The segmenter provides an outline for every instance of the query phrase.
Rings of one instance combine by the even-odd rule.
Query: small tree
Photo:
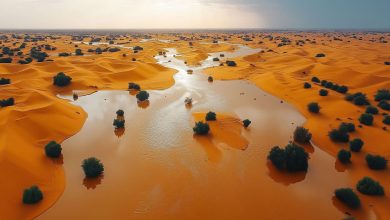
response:
[[[324,89],[322,89],[319,91],[319,95],[322,96],[327,96],[328,94],[328,90]]]
[[[318,103],[314,102],[310,103],[308,105],[308,110],[313,113],[319,113],[320,109],[320,105],[319,107]]]
[[[344,94],[348,92],[348,87],[343,85],[344,86],[340,86],[337,90],[337,92]]]
[[[342,163],[347,164],[345,163],[350,163],[351,161],[350,162],[351,156],[351,152],[343,149],[342,149],[338,152],[337,156],[339,161]]]
[[[63,87],[68,85],[70,84],[72,79],[71,77],[66,75],[62,72],[60,72],[55,76],[53,78],[53,84],[57,86]]]
[[[375,101],[390,100],[390,90],[384,89],[380,89],[382,90],[378,90],[374,98],[375,98]]]
[[[388,115],[386,115],[383,120],[382,122],[385,124],[390,125],[390,116]]]
[[[321,58],[327,56],[323,53],[320,53],[315,56],[317,58]]]
[[[131,81],[128,85],[128,89],[135,90],[140,90],[141,89],[140,85],[132,82]]]
[[[335,129],[331,130],[328,134],[328,135],[332,141],[337,142],[348,142],[349,140],[349,136],[347,132],[343,130],[338,129]]]
[[[0,85],[3,85],[10,84],[11,80],[6,78],[0,78]]]
[[[295,142],[304,143],[309,143],[312,137],[312,135],[309,131],[309,130],[303,127],[299,126],[295,129],[294,134],[294,140]]]
[[[81,49],[76,49],[75,52],[76,55],[78,56],[82,56],[85,54],[83,54]]]
[[[125,120],[121,119],[114,119],[113,124],[115,127],[115,128],[119,129],[117,128],[124,128],[125,124]]]
[[[379,112],[377,108],[373,106],[367,106],[365,113],[371,114],[375,115],[379,113],[377,112]]]
[[[25,189],[23,193],[23,198],[22,200],[24,204],[33,204],[37,203],[43,199],[43,194],[41,190],[40,190],[38,186],[37,186],[34,185],[29,188]]]
[[[310,83],[306,82],[304,84],[304,88],[307,89],[311,88],[312,87]]]
[[[124,116],[124,111],[121,109],[120,109],[116,111],[117,116],[121,116],[120,117]]]
[[[350,140],[349,147],[350,145],[350,150],[354,152],[360,152],[364,144],[365,143],[361,140],[362,139],[357,138],[353,139],[351,142]]]
[[[355,130],[355,125],[352,123],[350,123],[342,122],[339,127],[339,131],[340,130],[347,132],[354,132]]]
[[[308,165],[308,155],[304,150],[303,148],[293,143],[289,143],[285,148],[286,149],[281,149],[280,147],[276,146],[272,148],[268,156],[268,159],[279,169],[285,169],[290,172],[305,171],[307,171]]]
[[[213,77],[212,76],[208,76],[208,80],[209,82],[213,82]]]
[[[315,76],[313,77],[312,77],[311,81],[315,83],[320,83],[321,82],[319,78]]]
[[[359,197],[355,194],[351,188],[342,188],[335,190],[335,195],[337,199],[338,199],[350,208],[355,209],[359,208],[361,203]]]
[[[375,170],[379,170],[386,169],[387,165],[387,160],[383,157],[379,155],[375,155],[367,154],[365,159],[366,159],[367,164],[369,168]]]
[[[232,67],[238,66],[237,65],[235,61],[231,61],[227,60],[226,62],[227,66]]]
[[[382,100],[378,103],[378,107],[379,107],[384,110],[390,110],[390,102],[389,104],[386,100]]]
[[[60,144],[59,144],[55,141],[50,141],[45,147],[45,152],[48,157],[55,158],[59,157],[61,154],[62,149]]]
[[[195,127],[193,129],[194,133],[200,135],[206,135],[208,134],[210,129],[208,124],[201,121],[195,123]]]
[[[361,193],[367,195],[374,195],[381,196],[385,194],[384,189],[379,182],[378,182],[374,180],[369,177],[365,177],[359,181],[356,186],[356,189]]]
[[[246,129],[251,123],[252,122],[248,119],[245,119],[244,121],[243,119],[243,125]]]
[[[148,100],[149,96],[149,93],[146,91],[140,91],[136,96],[137,100],[142,102],[143,101]]]
[[[360,117],[359,119],[360,123],[364,124],[369,126],[373,124],[373,119],[374,121],[373,115],[365,113],[363,113]]]
[[[215,121],[216,119],[216,113],[214,112],[209,111],[206,115],[205,118],[206,121]]]
[[[13,105],[15,104],[14,97],[13,99],[12,97],[7,99],[1,100],[0,101],[0,107],[14,106]]]
[[[85,159],[82,164],[82,167],[86,177],[88,178],[92,178],[100,176],[104,171],[104,165],[97,159],[93,157],[92,157]]]

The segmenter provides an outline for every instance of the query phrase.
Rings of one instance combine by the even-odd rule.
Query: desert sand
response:
[[[321,87],[312,83],[312,89],[303,89],[303,82],[309,82],[312,76],[348,86],[351,92],[365,92],[373,103],[373,96],[378,89],[390,89],[390,67],[383,64],[390,59],[390,44],[380,42],[380,37],[389,40],[389,35],[381,33],[330,33],[278,32],[280,33],[218,34],[213,33],[149,35],[153,38],[167,39],[171,41],[143,40],[144,36],[124,36],[116,38],[115,45],[89,45],[90,37],[84,38],[81,42],[64,35],[37,43],[54,45],[58,50],[48,52],[48,61],[23,65],[17,63],[17,56],[11,64],[0,64],[0,77],[10,78],[12,83],[0,86],[0,99],[15,97],[16,105],[0,109],[0,187],[4,198],[0,203],[2,219],[29,219],[44,213],[41,218],[64,216],[72,201],[70,194],[80,194],[86,198],[80,201],[80,207],[109,195],[113,192],[113,198],[102,204],[115,203],[115,196],[129,203],[131,216],[146,219],[169,217],[176,219],[190,218],[189,213],[200,213],[201,218],[239,218],[246,213],[250,216],[269,218],[279,217],[310,218],[323,211],[321,218],[341,218],[348,212],[362,220],[374,216],[378,219],[389,219],[388,197],[369,197],[359,193],[363,206],[359,211],[350,210],[333,198],[333,189],[348,186],[354,188],[357,181],[366,175],[380,181],[387,191],[390,184],[389,171],[371,171],[363,160],[366,153],[375,153],[389,158],[390,130],[383,130],[382,115],[375,116],[374,126],[363,126],[350,135],[364,139],[365,145],[361,153],[353,153],[351,165],[343,165],[337,162],[336,155],[339,149],[348,148],[347,144],[336,144],[328,138],[328,131],[339,126],[341,121],[358,123],[358,118],[364,109],[344,100],[344,95],[331,91],[327,97],[318,96],[318,91]],[[93,191],[88,191],[89,183],[82,184],[80,162],[87,154],[77,154],[88,133],[82,131],[94,124],[86,122],[90,116],[85,109],[87,105],[72,103],[56,96],[59,94],[68,95],[81,90],[80,95],[87,94],[100,90],[126,90],[129,82],[136,82],[148,91],[168,89],[175,84],[174,76],[177,70],[157,64],[154,56],[168,48],[177,48],[178,58],[194,68],[207,58],[209,53],[234,51],[238,48],[233,45],[213,42],[213,38],[231,43],[243,44],[264,50],[252,55],[234,58],[237,67],[220,66],[208,68],[202,72],[216,80],[245,80],[286,102],[292,104],[307,120],[304,125],[313,133],[313,146],[304,146],[311,155],[308,167],[315,167],[305,175],[291,175],[277,172],[266,160],[267,151],[274,145],[284,146],[291,138],[292,131],[302,120],[297,115],[292,126],[291,121],[277,121],[278,125],[285,123],[287,128],[274,135],[260,124],[264,118],[255,119],[252,130],[247,131],[239,126],[244,117],[232,116],[225,108],[220,121],[211,124],[213,140],[202,140],[184,134],[185,139],[175,143],[190,145],[196,153],[194,158],[189,151],[152,151],[151,155],[173,158],[178,162],[182,156],[188,160],[201,158],[205,152],[208,160],[223,167],[220,174],[216,165],[211,166],[205,165],[200,170],[209,175],[210,183],[205,187],[202,176],[197,176],[191,192],[185,185],[194,182],[193,174],[187,166],[177,162],[178,170],[171,170],[152,159],[151,165],[145,165],[144,158],[132,157],[131,163],[124,158],[122,164],[146,166],[133,173],[131,177],[143,177],[137,182],[127,179],[117,186],[122,175],[109,173],[115,171],[108,161],[108,169],[100,185],[92,184]],[[34,184],[38,184],[44,193],[44,198],[38,205],[28,206],[21,204],[22,190]],[[61,142],[66,140],[63,160],[53,160],[46,158],[42,147],[51,140]],[[160,180],[164,188],[153,192],[167,195],[165,201],[157,201],[168,205],[158,205],[150,200],[145,200],[145,194]],[[73,78],[71,86],[59,88],[52,85],[52,77],[59,72],[64,72]],[[98,146],[83,146],[88,153],[94,152],[104,158],[110,150],[89,139],[88,143]],[[119,195],[124,192],[113,190],[129,188],[125,183],[142,191],[129,201]],[[119,52],[96,54],[85,51],[98,47],[119,47]],[[321,113],[315,116],[307,111],[307,104],[314,101],[321,105]],[[83,50],[86,56],[57,57],[60,52],[73,53],[76,47]],[[187,198],[193,198],[193,202],[183,201],[182,210],[175,191],[175,184]],[[136,141],[139,145],[131,153],[145,153],[141,146],[152,146],[153,135],[149,141]],[[2,44],[12,48],[15,41],[17,46],[23,41],[8,34],[9,40],[3,40]],[[145,49],[135,54],[125,47],[141,46]],[[283,37],[290,39],[292,44],[277,47]],[[78,173],[64,173],[64,166],[72,162],[69,169]],[[117,146],[118,142],[112,136],[107,146]],[[145,171],[155,173],[153,178],[141,175]],[[196,113],[192,116],[197,120],[203,117],[203,113]],[[104,218],[106,216],[93,216],[89,211],[84,217]],[[31,42],[23,51],[27,53],[35,43]],[[80,191],[65,192],[68,186],[73,190],[78,186]],[[297,39],[307,42],[301,46],[295,44]],[[244,172],[238,169],[237,164],[245,164]],[[315,58],[317,53],[324,53],[327,57]],[[132,120],[148,120],[146,116],[136,119],[132,114]],[[215,210],[206,209],[208,200]],[[211,194],[215,190],[216,196],[212,198],[202,192]],[[126,128],[124,138],[131,140],[125,135],[133,129]],[[272,106],[276,109],[280,104],[278,99]],[[233,92],[239,95],[241,91],[238,86]],[[147,212],[143,218],[136,212]],[[233,147],[220,147],[219,142]],[[58,210],[54,203],[60,198]],[[220,210],[232,210],[223,215]],[[201,107],[199,112],[205,112],[207,108]],[[224,125],[228,127],[229,133],[223,130]],[[252,117],[248,110],[246,118]],[[183,176],[177,178],[175,171]],[[65,190],[63,202],[60,197]],[[85,208],[72,213],[81,213]],[[259,210],[267,210],[262,213],[255,213]],[[222,181],[229,178],[229,184]],[[101,187],[104,193],[98,193]],[[116,210],[114,206],[107,210]],[[155,105],[152,98],[150,105]],[[145,111],[153,109],[148,106]]]

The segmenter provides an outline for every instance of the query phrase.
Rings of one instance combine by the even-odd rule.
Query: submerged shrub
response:
[[[378,103],[378,107],[379,107],[384,110],[390,110],[390,103],[386,102],[388,101],[382,100]]]
[[[315,77],[312,77],[311,81],[316,83],[320,83],[320,79],[319,78],[314,76]]]
[[[384,89],[380,90],[378,90],[375,96],[374,95],[375,101],[390,100],[390,90]]]
[[[201,121],[195,123],[195,127],[193,127],[193,130],[195,134],[202,135],[206,135],[208,134],[210,129],[208,124]]]
[[[136,96],[137,100],[142,102],[143,101],[148,100],[149,96],[149,93],[146,91],[140,91]]]
[[[320,109],[320,105],[319,107],[318,103],[314,102],[310,103],[308,105],[308,110],[313,113],[319,113]]]
[[[379,112],[377,108],[373,106],[368,106],[366,109],[365,113],[372,114],[378,114],[378,112]]]
[[[346,132],[354,132],[355,130],[355,125],[352,123],[342,122],[339,127],[339,130],[342,130]]]
[[[360,123],[367,125],[372,125],[373,123],[373,115],[365,113],[363,113],[360,117],[359,119]]]
[[[53,84],[57,86],[61,86],[60,87],[66,86],[70,84],[72,79],[71,77],[66,75],[63,72],[59,72],[56,76],[53,77]]]
[[[294,140],[295,142],[304,143],[309,143],[312,137],[312,135],[309,131],[309,130],[303,127],[299,126],[295,129],[294,134]]]
[[[0,85],[3,85],[10,84],[11,80],[10,82],[10,79],[4,78],[0,78]]]
[[[59,144],[55,141],[50,141],[45,147],[45,152],[48,157],[55,158],[59,157],[61,154],[62,149],[60,144]]]
[[[117,128],[124,128],[125,124],[125,120],[121,119],[114,119],[113,124],[115,127],[115,128],[119,129]]]
[[[367,195],[374,195],[381,196],[385,194],[384,192],[384,188],[380,185],[380,183],[376,181],[369,177],[365,177],[359,181],[356,186],[356,189],[361,193]]]
[[[349,146],[351,150],[351,151],[356,152],[360,152],[364,144],[364,143],[360,138],[357,138],[353,139],[351,142],[350,140]]]
[[[12,98],[4,99],[5,100],[0,100],[0,107],[2,107],[13,106],[15,102],[14,103],[14,98],[10,97]]]
[[[124,115],[124,111],[121,109],[120,109],[116,111],[117,116],[123,116]]]
[[[82,163],[82,167],[86,177],[88,178],[92,178],[100,176],[104,171],[104,166],[97,158],[92,157],[85,159]]]
[[[252,122],[248,119],[246,119],[242,121],[243,123],[243,125],[246,129],[251,123]]]
[[[328,134],[328,135],[332,141],[337,142],[347,142],[349,141],[349,137],[348,133],[344,130],[338,129],[335,129],[331,130]]]
[[[310,83],[306,82],[304,84],[304,88],[307,89],[311,88],[312,87]]]
[[[388,115],[386,115],[383,120],[382,122],[385,124],[390,125],[390,116]]]
[[[128,85],[128,89],[136,90],[140,90],[141,89],[140,85],[132,82],[131,81]]]
[[[22,200],[24,204],[33,204],[37,203],[43,199],[43,194],[41,190],[40,190],[38,186],[37,186],[34,185],[29,188],[25,189],[23,193],[23,197]]]
[[[308,165],[308,155],[303,148],[293,143],[290,143],[283,149],[278,146],[273,147],[270,152],[268,156],[268,159],[272,162],[275,167],[279,169],[284,170],[284,169],[290,172],[305,171],[307,171]]]
[[[210,112],[207,113],[205,117],[205,120],[208,121],[215,121],[216,119],[216,113],[210,111]]]
[[[351,208],[356,209],[360,207],[360,201],[359,197],[355,194],[351,188],[341,188],[336,190],[335,191],[335,195],[337,199],[338,199],[346,205]]]
[[[344,164],[352,162],[350,160],[351,156],[351,152],[343,149],[341,149],[338,153],[337,155],[338,159],[341,163],[345,163]]]
[[[387,166],[387,160],[383,157],[379,155],[377,155],[367,154],[365,159],[366,159],[367,164],[370,169],[377,170],[381,170],[386,168]]]

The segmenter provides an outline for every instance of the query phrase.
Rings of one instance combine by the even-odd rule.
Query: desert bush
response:
[[[303,148],[293,143],[289,143],[285,148],[286,149],[282,149],[278,146],[273,147],[270,152],[268,156],[268,158],[274,165],[276,167],[279,169],[284,170],[284,169],[290,172],[303,171],[307,171],[308,165],[308,155]]]
[[[328,90],[324,89],[320,89],[319,91],[319,95],[322,96],[327,96],[328,94]]]
[[[325,85],[326,88],[331,89],[333,88],[334,84],[331,82],[327,82]]]
[[[365,113],[376,115],[374,114],[378,114],[378,112],[379,112],[377,108],[373,106],[367,106],[366,111],[365,109]]]
[[[356,105],[360,106],[364,105],[368,105],[370,104],[365,94],[360,92],[352,94],[350,94],[346,95],[346,100],[349,101],[353,102]]]
[[[62,52],[57,55],[61,57],[66,57],[71,55],[71,54],[66,52]]]
[[[61,151],[62,151],[61,145],[54,141],[50,141],[45,147],[45,152],[48,157],[55,158],[59,157],[61,155]]]
[[[360,123],[367,125],[372,125],[373,123],[374,118],[373,115],[365,113],[363,113],[360,117],[359,119]]]
[[[11,80],[6,78],[0,78],[0,85],[3,85],[10,84]]]
[[[390,100],[390,90],[384,89],[380,89],[382,90],[378,90],[374,97],[375,99],[375,101]]]
[[[213,59],[214,62],[220,61],[221,60],[217,57],[216,57],[214,58]]]
[[[143,48],[139,46],[135,46],[133,49],[134,51],[138,51],[143,50]]]
[[[75,52],[76,55],[78,56],[82,56],[85,54],[83,54],[81,49],[76,49]]]
[[[123,116],[124,115],[124,111],[121,109],[120,109],[116,111],[117,116]]]
[[[309,131],[309,130],[303,127],[299,126],[295,129],[294,134],[294,140],[295,142],[304,143],[309,143],[312,137],[312,135]]]
[[[337,199],[338,199],[346,205],[351,208],[356,209],[360,207],[360,201],[359,197],[355,194],[351,188],[341,188],[336,190],[335,191],[335,195]]]
[[[193,128],[194,133],[200,135],[206,135],[208,134],[210,129],[208,124],[201,121],[197,122],[196,122],[194,127]]]
[[[322,80],[321,82],[321,86],[325,86],[328,82],[327,80]]]
[[[242,121],[243,123],[243,125],[246,129],[251,123],[252,122],[248,119],[246,119]]]
[[[71,77],[66,75],[62,72],[60,72],[55,76],[53,78],[53,84],[57,86],[63,87],[68,85],[70,84],[72,79]]]
[[[385,194],[384,189],[378,181],[376,181],[369,177],[365,177],[359,181],[356,186],[356,189],[361,193],[367,195],[374,195],[381,196]]]
[[[383,157],[379,155],[377,155],[367,154],[365,158],[368,166],[370,169],[377,170],[381,170],[386,168],[387,166],[387,160]]]
[[[356,138],[351,141],[349,143],[350,150],[354,152],[360,152],[364,144],[364,143],[360,138]]]
[[[141,89],[140,85],[132,82],[131,81],[128,85],[128,89],[136,90],[140,90]]]
[[[304,88],[307,89],[311,88],[312,87],[310,83],[306,82],[304,84]]]
[[[13,106],[14,104],[14,98],[10,97],[12,98],[4,99],[5,100],[0,100],[0,107],[2,107]]]
[[[125,124],[125,120],[123,119],[114,119],[113,124],[115,127],[115,128],[119,129],[117,128],[124,128]]]
[[[347,164],[345,163],[350,163],[351,161],[350,162],[351,156],[351,152],[343,149],[342,149],[338,152],[337,156],[339,161],[342,163]]]
[[[29,188],[25,189],[23,193],[23,197],[22,200],[24,204],[33,204],[37,203],[43,199],[43,194],[41,190],[36,186],[34,185]]]
[[[378,107],[379,107],[384,110],[390,110],[390,102],[389,104],[386,100],[382,100],[378,103]]]
[[[113,48],[109,48],[108,51],[111,52],[116,52],[120,51],[120,49],[115,47]]]
[[[85,159],[82,163],[82,167],[86,177],[88,178],[92,178],[100,176],[104,171],[104,166],[97,158],[92,157]]]
[[[343,85],[341,86],[337,89],[337,92],[344,94],[348,92],[348,87]]]
[[[205,117],[205,120],[208,121],[215,121],[216,119],[216,113],[210,111],[210,112],[207,113]]]
[[[320,109],[320,105],[319,107],[318,103],[314,102],[310,103],[308,105],[308,110],[313,113],[319,113]]]
[[[208,76],[208,80],[209,82],[213,82],[213,77],[212,76]]]
[[[311,81],[315,83],[320,83],[321,82],[319,78],[314,76],[315,77],[312,77]]]
[[[0,63],[12,63],[12,61],[13,59],[9,57],[5,58],[0,58]]]
[[[328,135],[332,141],[337,142],[347,142],[349,141],[349,137],[348,133],[344,130],[336,129],[331,130],[328,134]]]
[[[319,53],[318,55],[317,53],[315,57],[320,58],[327,56],[323,53]]]
[[[228,66],[233,67],[237,66],[236,62],[235,61],[231,61],[227,60],[226,63]]]
[[[142,102],[143,101],[148,100],[149,96],[149,93],[146,91],[140,91],[136,96],[137,100]]]
[[[384,116],[384,118],[382,122],[385,124],[390,125],[390,116],[389,115],[385,115],[387,116]]]
[[[353,123],[343,122],[339,125],[339,130],[342,130],[346,132],[354,132],[355,130],[355,125]]]

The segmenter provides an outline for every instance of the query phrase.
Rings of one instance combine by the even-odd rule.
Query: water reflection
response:
[[[275,181],[275,182],[288,186],[288,185],[297,183],[302,181],[305,179],[306,175],[307,172],[295,172],[293,173],[285,171],[278,170],[270,161],[267,161],[268,173],[269,177]]]
[[[84,178],[83,181],[83,185],[89,190],[94,189],[99,185],[101,184],[104,177],[104,175],[101,175],[101,176],[94,178]]]
[[[125,128],[115,128],[114,131],[114,133],[118,138],[123,136],[125,133]]]
[[[144,100],[146,101],[138,101],[137,103],[138,107],[143,108],[141,109],[145,109],[149,107],[150,103],[150,101],[148,100]]]

